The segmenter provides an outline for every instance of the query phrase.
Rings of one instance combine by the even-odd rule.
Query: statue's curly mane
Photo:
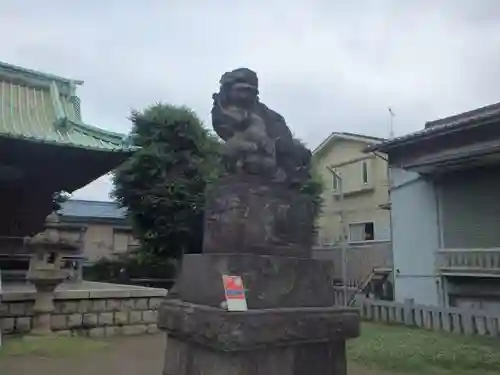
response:
[[[237,163],[240,155],[234,152],[239,146],[244,160],[248,155],[248,145],[255,142],[260,148],[262,144],[271,144],[270,149],[264,146],[261,150],[273,150],[264,154],[269,158],[273,158],[278,171],[282,171],[290,181],[305,181],[308,177],[311,161],[311,152],[302,144],[294,138],[284,118],[277,112],[268,107],[259,100],[258,81],[255,73],[247,69],[238,69],[231,72],[225,73],[221,79],[219,92],[213,94],[212,120],[212,124],[215,131],[228,145],[228,160],[233,164]],[[241,105],[231,94],[231,90],[234,84],[241,84],[255,88],[255,93],[253,104]],[[256,139],[255,134],[259,134]]]

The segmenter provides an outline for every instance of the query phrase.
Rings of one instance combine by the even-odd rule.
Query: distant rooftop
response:
[[[384,142],[387,139],[372,136],[355,133],[345,132],[333,132],[325,139],[313,150],[313,154],[317,154],[322,152],[328,145],[332,144],[332,141],[337,140],[341,140],[341,139],[354,141],[361,142],[368,144],[375,144]]]
[[[376,151],[380,151],[385,152],[392,148],[401,146],[401,145],[445,134],[451,131],[455,131],[459,129],[465,128],[473,124],[477,124],[486,123],[492,121],[497,121],[500,117],[500,103],[496,103],[491,105],[486,106],[432,121],[426,122],[424,129],[411,133],[371,146],[366,149],[367,152]]]
[[[113,220],[126,220],[126,209],[121,207],[115,202],[107,201],[102,201],[80,200],[72,199],[62,203],[59,213],[63,220],[70,217],[74,219],[99,219],[104,220],[108,219]]]

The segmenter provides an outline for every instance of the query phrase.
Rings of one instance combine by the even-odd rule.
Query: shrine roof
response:
[[[0,137],[7,137],[31,141],[76,147],[99,151],[120,152],[130,152],[136,149],[128,143],[125,135],[101,129],[84,122],[81,117],[80,100],[76,94],[76,87],[84,82],[31,70],[0,62]]]

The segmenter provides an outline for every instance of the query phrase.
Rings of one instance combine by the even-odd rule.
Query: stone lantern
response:
[[[47,227],[45,231],[34,236],[25,239],[25,244],[33,255],[30,262],[27,278],[34,286],[36,290],[35,303],[33,309],[34,314],[32,334],[37,335],[45,335],[51,333],[51,315],[54,310],[54,305],[53,301],[55,288],[69,277],[69,270],[63,268],[64,264],[63,259],[63,252],[73,251],[79,247],[79,242],[61,238],[57,226],[59,221],[57,214],[53,213],[47,217]]]

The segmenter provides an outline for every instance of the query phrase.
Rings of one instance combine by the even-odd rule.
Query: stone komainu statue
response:
[[[234,173],[241,171],[247,173],[265,176],[273,180],[288,183],[292,185],[300,185],[309,178],[311,159],[311,153],[304,145],[294,138],[283,117],[259,101],[258,78],[255,72],[246,68],[240,68],[224,74],[220,81],[220,92],[213,95],[212,122],[214,130],[225,142],[224,161],[229,172]]]

